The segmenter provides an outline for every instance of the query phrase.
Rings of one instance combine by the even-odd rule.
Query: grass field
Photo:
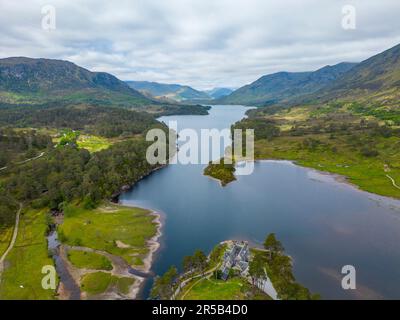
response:
[[[184,297],[184,300],[244,300],[248,299],[248,295],[251,290],[250,284],[247,283],[244,279],[238,278],[231,278],[226,281],[211,279],[203,279],[198,282],[197,283],[198,279],[193,281],[194,285],[192,284],[188,284],[189,291],[183,293]],[[263,299],[267,300],[271,298],[261,292],[257,292],[256,296],[252,296],[252,299]]]
[[[4,228],[0,227],[0,256],[2,256],[5,251],[8,247],[10,243],[12,237],[13,231],[13,227]]]
[[[112,145],[112,142],[108,139],[102,137],[90,135],[80,135],[77,141],[79,149],[80,148],[86,149],[91,153],[97,152],[108,148]]]
[[[45,275],[41,272],[43,266],[50,265],[54,265],[52,260],[48,255],[47,242],[45,236],[47,228],[46,216],[47,210],[32,210],[24,211],[21,216],[19,230],[16,244],[7,257],[5,263],[5,269],[1,277],[0,290],[0,299],[19,299],[26,300],[39,299],[41,300],[54,299],[54,290],[46,290],[42,288],[41,283],[42,279]]]
[[[103,293],[109,289],[114,286],[117,288],[120,293],[125,294],[129,293],[129,288],[133,285],[135,281],[133,278],[121,277],[116,277],[109,273],[103,272],[96,272],[90,273],[85,275],[81,280],[81,289],[86,292],[90,295],[94,295]]]
[[[134,266],[142,263],[141,259],[148,251],[146,244],[147,240],[155,235],[157,228],[156,224],[152,222],[154,218],[148,210],[137,208],[123,207],[109,204],[107,207],[101,207],[94,210],[88,210],[75,206],[69,206],[64,211],[65,216],[63,224],[58,228],[59,239],[63,242],[73,246],[81,246],[105,251],[123,258],[131,265]]]
[[[96,253],[76,250],[68,250],[68,258],[73,265],[78,268],[90,269],[95,270],[112,270],[113,266],[108,258],[102,255]]]

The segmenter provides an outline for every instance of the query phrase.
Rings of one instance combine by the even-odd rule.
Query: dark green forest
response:
[[[146,151],[151,142],[145,141],[145,134],[149,129],[157,127],[167,131],[167,126],[156,121],[150,114],[121,109],[94,107],[69,107],[65,108],[24,109],[8,110],[0,113],[0,122],[3,127],[0,131],[0,143],[3,159],[1,163],[5,164],[21,152],[26,157],[30,150],[41,150],[45,154],[41,158],[26,162],[18,163],[12,163],[7,169],[0,172],[0,223],[4,226],[13,223],[15,209],[19,202],[38,208],[46,207],[60,211],[66,203],[73,202],[80,203],[88,208],[97,206],[102,200],[111,199],[118,194],[123,186],[133,184],[149,173],[161,164],[151,165],[146,161]],[[6,122],[9,126],[24,127],[69,129],[78,129],[85,133],[95,134],[105,137],[120,137],[122,141],[112,145],[107,149],[91,154],[88,150],[78,148],[75,144],[60,145],[55,149],[50,136],[45,134],[40,134],[35,130],[18,130],[5,127]],[[10,155],[6,159],[5,154]]]
[[[40,134],[33,130],[16,131],[11,129],[0,129],[0,168],[8,165],[12,161],[16,161],[31,158],[37,155],[38,151],[44,149],[52,144],[51,138],[47,135]]]
[[[0,126],[19,127],[24,128],[29,127],[38,128],[43,127],[48,128],[81,130],[88,133],[110,138],[121,136],[129,136],[142,133],[146,129],[152,126],[159,126],[159,123],[148,113],[118,108],[106,107],[82,106],[63,106],[59,107],[48,108],[40,107],[42,108],[33,107],[27,108],[23,107],[2,109],[0,113]]]

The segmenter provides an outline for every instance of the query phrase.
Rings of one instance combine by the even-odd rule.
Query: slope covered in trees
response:
[[[0,109],[0,127],[40,128],[44,127],[47,128],[83,130],[89,133],[107,137],[128,136],[141,133],[146,129],[153,126],[158,126],[159,122],[155,120],[153,116],[147,113],[118,108],[81,105],[76,106],[44,107],[11,107]]]
[[[82,202],[87,206],[92,207],[104,199],[109,199],[120,191],[121,187],[125,185],[131,185],[160,165],[150,165],[146,159],[146,151],[151,142],[144,141],[147,130],[157,127],[167,131],[167,127],[154,119],[152,115],[146,113],[117,108],[69,106],[56,108],[8,108],[0,111],[0,145],[3,151],[1,160],[3,164],[9,164],[11,160],[16,159],[20,153],[26,157],[29,152],[39,150],[43,152],[44,156],[33,161],[14,163],[0,173],[0,189],[2,196],[1,200],[11,199],[10,203],[23,202],[36,208],[48,207],[54,209],[62,208],[63,204],[74,201]],[[118,143],[114,144],[107,149],[90,154],[87,150],[78,148],[76,143],[59,143],[56,149],[51,137],[45,133],[47,128],[56,129],[55,132],[65,129],[72,129],[79,130],[86,134],[93,134],[104,137],[117,138]],[[2,203],[0,213],[2,221],[12,222],[9,216],[14,213],[3,208],[6,204]],[[6,128],[5,126],[14,127],[27,127],[40,128],[40,131],[21,129]]]

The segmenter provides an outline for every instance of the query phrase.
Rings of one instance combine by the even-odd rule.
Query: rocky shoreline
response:
[[[137,181],[132,183],[132,184],[122,186],[118,192],[114,193],[111,197],[111,202],[115,203],[113,204],[118,204],[120,195],[132,189],[135,185],[137,183],[143,179],[149,176],[153,173],[157,171],[162,169],[167,166],[167,164],[163,164],[151,170],[151,171],[144,175],[140,177]]]

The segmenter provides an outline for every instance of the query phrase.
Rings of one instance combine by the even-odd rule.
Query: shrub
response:
[[[366,157],[375,157],[379,155],[379,152],[376,150],[369,147],[363,147],[361,150],[361,154]]]

